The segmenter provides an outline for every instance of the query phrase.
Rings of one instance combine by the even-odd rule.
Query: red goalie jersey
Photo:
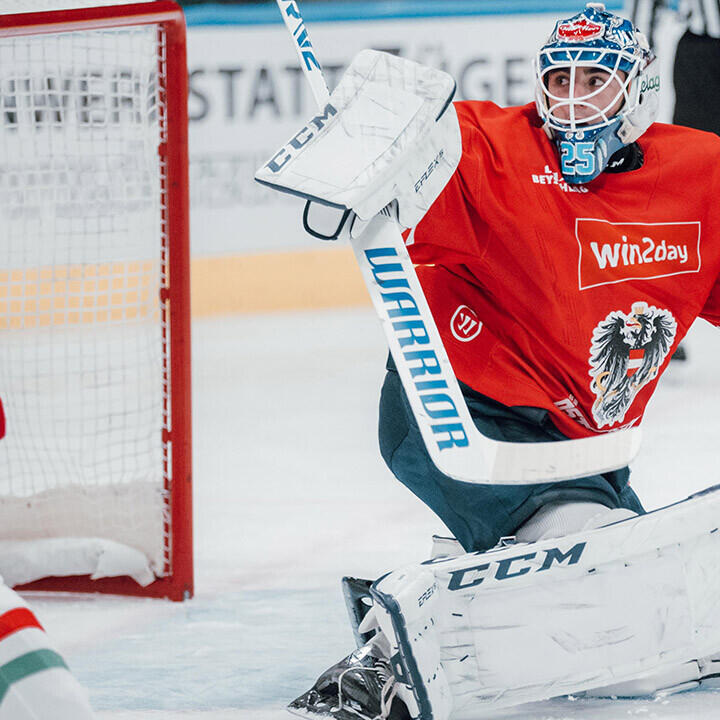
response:
[[[548,408],[557,427],[569,437],[581,437],[637,424],[672,353],[698,315],[720,325],[720,139],[712,134],[656,123],[638,140],[647,160],[639,170],[614,174],[606,172],[586,185],[567,185],[559,172],[557,152],[541,130],[534,106],[504,109],[487,102],[456,103],[462,132],[463,158],[454,177],[408,239],[408,247],[458,378],[474,389],[509,406],[521,405]]]

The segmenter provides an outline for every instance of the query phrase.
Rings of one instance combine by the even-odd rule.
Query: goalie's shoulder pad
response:
[[[255,174],[256,180],[271,187],[340,208],[352,209],[361,220],[369,220],[394,199],[400,200],[399,221],[406,226],[415,225],[439,194],[457,167],[462,151],[459,123],[451,102],[455,89],[454,80],[447,73],[380,51],[363,50],[354,59],[324,108],[312,118]]]

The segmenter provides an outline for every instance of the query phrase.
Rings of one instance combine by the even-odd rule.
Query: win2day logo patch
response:
[[[576,236],[579,247],[579,286],[581,290],[602,285],[618,283],[633,279],[651,279],[698,272],[701,266],[700,245],[700,222],[656,223],[612,223],[602,219],[578,218],[576,222]]]

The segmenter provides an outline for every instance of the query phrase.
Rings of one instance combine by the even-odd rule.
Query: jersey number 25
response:
[[[593,143],[589,142],[569,143],[571,142],[561,142],[561,164],[563,175],[589,175],[595,172],[595,157],[593,153]]]

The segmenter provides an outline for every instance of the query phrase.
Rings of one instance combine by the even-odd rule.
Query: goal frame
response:
[[[160,291],[162,305],[164,360],[163,372],[164,410],[167,420],[162,439],[168,450],[164,453],[166,488],[169,493],[169,528],[166,520],[165,530],[169,537],[166,574],[144,588],[129,577],[116,577],[93,580],[88,576],[49,577],[14,587],[19,591],[55,591],[85,593],[101,593],[164,598],[179,601],[192,597],[194,590],[193,559],[191,414],[190,288],[188,146],[187,106],[188,90],[185,22],[181,7],[171,0],[153,2],[0,15],[0,38],[150,25],[162,25],[165,37],[165,57],[159,57],[159,88],[165,113],[160,118],[161,140],[158,153],[164,169],[161,179],[162,266],[164,281]]]

